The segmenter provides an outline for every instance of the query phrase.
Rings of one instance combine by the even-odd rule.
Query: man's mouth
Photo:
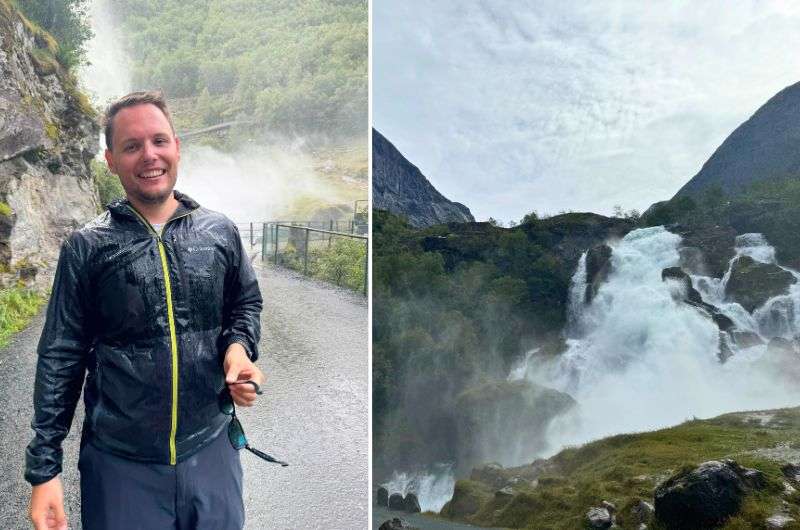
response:
[[[138,174],[139,178],[150,179],[156,178],[166,173],[166,169],[155,169],[147,171]]]

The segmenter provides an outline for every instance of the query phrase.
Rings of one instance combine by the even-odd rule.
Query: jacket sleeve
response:
[[[231,256],[226,274],[223,315],[223,327],[220,339],[219,349],[222,355],[232,343],[238,342],[244,347],[252,361],[258,360],[258,343],[260,339],[260,315],[263,303],[257,279],[251,263],[243,245],[239,232],[235,225],[231,224],[232,228]]]
[[[86,358],[91,342],[90,333],[85,324],[86,306],[87,274],[81,258],[76,250],[76,238],[72,237],[62,245],[43,331],[37,348],[38,356],[34,389],[34,415],[31,425],[36,435],[26,449],[25,479],[33,485],[41,484],[58,475],[62,469],[62,452],[61,443],[69,431],[85,375]]]

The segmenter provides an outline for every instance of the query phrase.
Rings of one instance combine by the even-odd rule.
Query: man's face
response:
[[[176,182],[178,163],[180,159],[179,141],[174,135],[166,117],[159,108],[151,104],[143,104],[121,109],[113,119],[112,149],[104,152],[110,170],[118,176],[129,200],[133,203],[156,204],[162,203],[170,197]]]

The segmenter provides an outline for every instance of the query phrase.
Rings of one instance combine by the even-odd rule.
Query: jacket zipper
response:
[[[178,391],[179,375],[177,339],[173,309],[171,283],[169,275],[167,257],[162,237],[155,230],[149,222],[131,206],[128,206],[156,238],[160,255],[165,286],[165,293],[166,297],[172,361],[172,391],[171,424],[169,443],[170,459],[170,465],[176,465],[176,440],[178,413]],[[191,211],[180,216],[172,218],[165,222],[162,228],[162,234],[169,223],[175,220],[190,215]]]

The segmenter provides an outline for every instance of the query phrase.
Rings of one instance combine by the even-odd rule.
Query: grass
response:
[[[767,488],[748,496],[740,513],[721,527],[726,530],[745,528],[765,528],[765,519],[778,511],[783,499],[788,501],[791,516],[800,521],[800,494],[783,498],[781,464],[760,454],[759,450],[780,445],[800,452],[800,408],[779,410],[767,424],[751,421],[745,413],[730,414],[709,420],[694,420],[675,427],[644,433],[613,436],[578,447],[565,449],[550,460],[552,468],[547,477],[540,478],[537,486],[515,486],[516,494],[512,499],[501,501],[484,493],[481,507],[470,515],[458,518],[467,522],[496,527],[565,530],[585,527],[585,514],[590,507],[597,506],[604,500],[614,503],[623,512],[618,522],[621,528],[637,528],[633,521],[623,515],[639,498],[653,503],[653,492],[657,484],[674,474],[708,460],[732,458],[744,466],[759,469],[767,477]],[[456,491],[461,488],[474,494],[478,487],[470,481],[458,481]],[[519,470],[509,469],[504,472],[510,477],[519,474]],[[652,523],[649,528],[659,530],[658,523]],[[797,529],[800,525],[794,524],[785,528]]]
[[[46,299],[38,292],[20,286],[0,289],[0,347],[7,346],[12,336],[23,329],[37,313]]]

